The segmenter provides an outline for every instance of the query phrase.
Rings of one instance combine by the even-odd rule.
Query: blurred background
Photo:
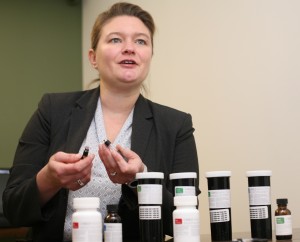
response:
[[[47,92],[59,92],[77,90],[82,89],[82,41],[81,37],[82,29],[82,7],[80,1],[55,0],[51,1],[45,0],[30,0],[26,1],[18,0],[1,0],[0,3],[0,81],[1,85],[0,98],[0,108],[1,112],[0,127],[1,143],[0,147],[1,161],[1,167],[11,166],[18,139],[30,117],[36,108],[39,101],[43,94]]]
[[[148,98],[156,102],[173,107],[192,114],[199,157],[201,194],[199,198],[200,204],[201,234],[209,234],[210,228],[206,171],[232,170],[231,185],[232,227],[234,232],[250,231],[249,207],[246,170],[271,170],[272,212],[276,207],[276,198],[286,197],[290,200],[288,206],[293,214],[293,227],[300,227],[300,196],[296,185],[300,183],[299,175],[300,147],[300,59],[300,0],[225,0],[191,0],[187,1],[175,0],[127,0],[138,5],[150,12],[154,18],[157,28],[155,39],[152,68],[147,80],[147,84],[150,91]],[[55,0],[29,0],[25,1],[1,0],[0,6],[1,43],[0,47],[1,115],[1,166],[6,167],[11,165],[15,148],[22,131],[43,93],[70,91],[87,88],[87,84],[98,76],[88,62],[87,55],[90,44],[90,34],[94,20],[98,14],[117,1],[109,0],[89,0],[77,1]]]

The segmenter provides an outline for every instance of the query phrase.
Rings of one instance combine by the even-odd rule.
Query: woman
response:
[[[107,11],[99,15],[94,25],[91,36],[92,47],[88,54],[92,67],[99,70],[100,86],[92,90],[58,94],[46,94],[40,102],[38,108],[27,125],[20,139],[8,183],[3,198],[5,215],[14,226],[32,226],[33,241],[71,241],[71,225],[72,203],[74,197],[91,196],[100,196],[101,212],[104,217],[107,204],[118,203],[123,223],[123,235],[124,241],[129,238],[138,238],[138,210],[137,197],[133,187],[126,185],[134,179],[137,172],[155,171],[164,172],[165,176],[163,187],[163,205],[164,233],[172,236],[172,221],[173,199],[171,187],[168,178],[170,173],[179,172],[198,171],[198,162],[191,117],[190,115],[152,102],[141,95],[140,91],[144,81],[148,74],[153,53],[153,38],[155,26],[151,15],[138,6],[127,3],[116,3]],[[103,140],[109,139],[117,149],[112,149],[103,144]],[[84,158],[81,154],[87,145],[90,149],[90,155]],[[197,189],[197,195],[201,192]]]

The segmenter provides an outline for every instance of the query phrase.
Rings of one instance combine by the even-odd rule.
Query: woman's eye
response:
[[[142,39],[138,39],[137,41],[136,39],[136,43],[140,45],[146,45],[146,41]]]
[[[121,41],[121,39],[117,38],[113,38],[109,41],[112,43],[120,43]]]

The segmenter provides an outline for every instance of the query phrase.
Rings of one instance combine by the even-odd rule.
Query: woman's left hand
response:
[[[136,153],[129,149],[124,148],[120,145],[117,145],[116,148],[109,148],[104,144],[100,144],[98,153],[107,171],[107,173],[112,182],[121,184],[128,183],[134,180],[136,173],[144,171],[145,166],[140,158]]]

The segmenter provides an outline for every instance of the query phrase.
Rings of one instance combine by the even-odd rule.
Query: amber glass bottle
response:
[[[118,205],[116,204],[111,204],[107,205],[107,215],[104,220],[104,241],[107,242],[122,242],[122,223],[121,218],[118,214]]]
[[[278,206],[275,212],[275,223],[276,239],[279,240],[291,240],[292,238],[292,224],[291,211],[287,208],[288,200],[289,199],[283,198],[279,199],[277,199],[277,204]]]

